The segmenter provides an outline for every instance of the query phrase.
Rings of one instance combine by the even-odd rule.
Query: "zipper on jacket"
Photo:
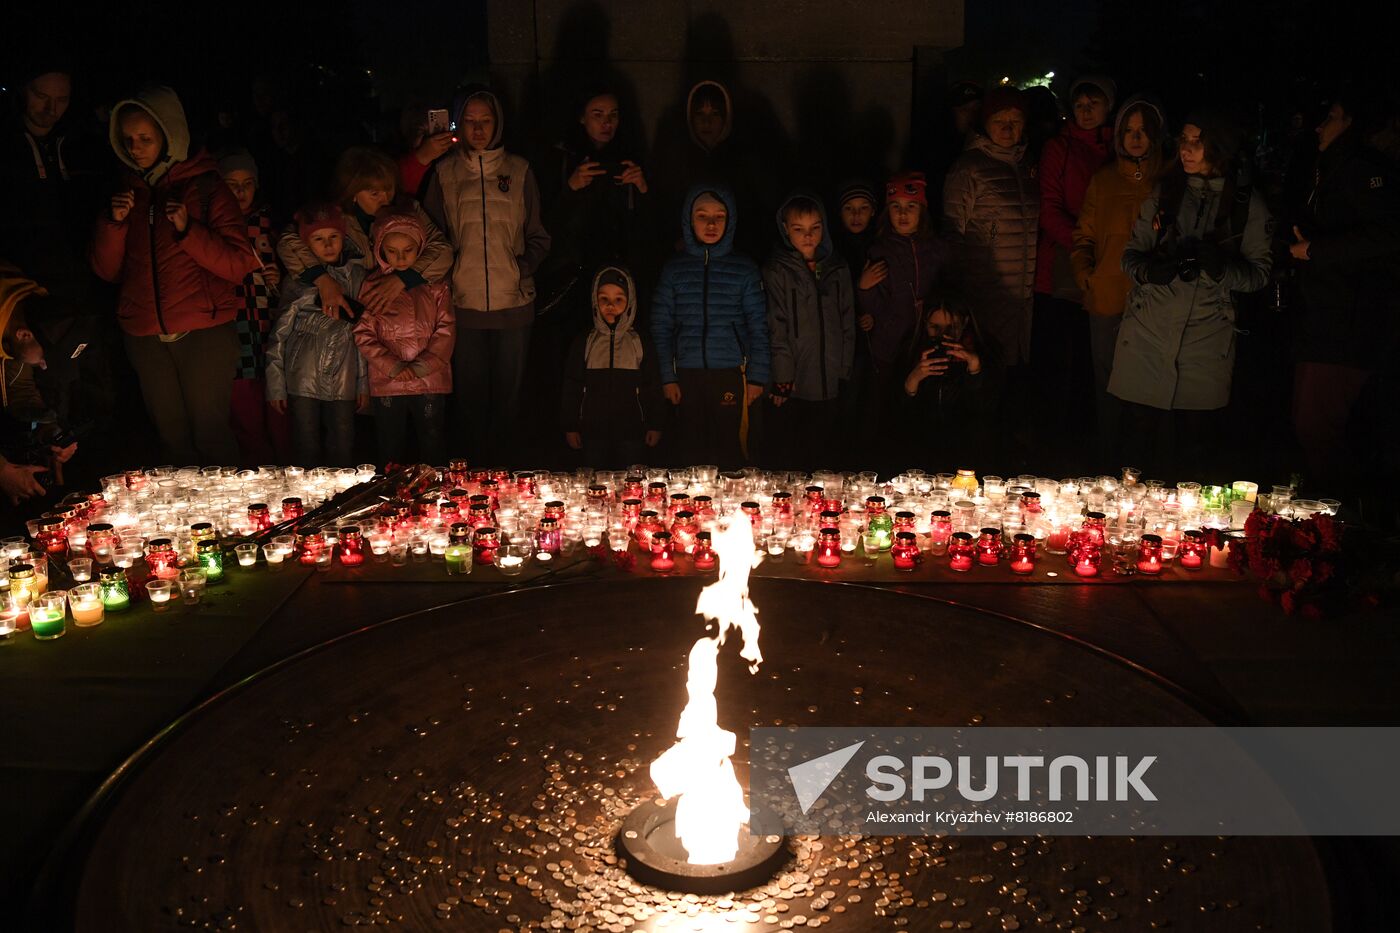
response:
[[[800,329],[796,289],[792,288],[790,291],[790,307],[792,310],[793,334],[794,340],[800,339]]]
[[[702,280],[702,335],[701,348],[703,369],[708,369],[708,362],[707,347],[709,322],[708,318],[709,266],[710,253],[707,248],[704,252]]]
[[[486,194],[484,172],[484,158],[478,155],[479,169],[479,179],[481,198],[481,212],[483,227],[483,267],[485,287],[485,311],[491,311],[488,241],[489,232],[487,226]]]
[[[148,211],[148,223],[152,284],[152,291],[155,312],[159,329],[161,334],[168,334],[163,319],[163,311],[159,283],[156,228],[155,223],[156,216],[155,209],[155,189],[151,188],[151,201]]]

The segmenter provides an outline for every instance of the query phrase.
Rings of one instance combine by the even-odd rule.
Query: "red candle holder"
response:
[[[643,477],[635,475],[629,475],[624,478],[620,494],[620,498],[624,500],[633,499],[642,500],[645,495],[645,481]]]
[[[806,511],[810,512],[819,512],[823,509],[824,491],[823,487],[816,485],[810,485],[804,488],[804,500],[806,504]]]
[[[160,579],[170,580],[179,577],[179,558],[171,539],[167,537],[151,539],[146,546],[145,561],[152,575]]]
[[[1020,507],[1023,515],[1035,515],[1039,514],[1043,511],[1040,494],[1033,491],[1028,491],[1021,494],[1019,501]]]
[[[711,496],[705,495],[696,495],[692,501],[692,509],[698,522],[709,520],[716,518],[716,514],[713,507],[713,500]]]
[[[1181,567],[1187,570],[1200,570],[1209,558],[1210,547],[1203,531],[1192,529],[1183,532],[1177,555],[1177,560]]]
[[[521,499],[534,499],[538,493],[538,487],[535,473],[531,471],[521,471],[514,474],[514,481],[517,494]]]
[[[281,507],[281,515],[282,521],[296,520],[302,518],[304,514],[304,505],[300,497],[287,497],[282,500]]]
[[[666,573],[672,571],[675,566],[671,534],[663,530],[659,530],[651,535],[650,545],[652,570],[659,573]]]
[[[558,556],[562,548],[562,533],[559,519],[546,515],[540,519],[536,536],[536,544],[538,552],[547,553],[553,556]]]
[[[1163,566],[1162,557],[1163,540],[1161,536],[1153,533],[1143,534],[1140,541],[1138,559],[1136,565],[1137,571],[1144,574],[1153,575],[1160,574]]]
[[[651,547],[651,538],[656,533],[664,530],[656,511],[649,509],[643,509],[635,527],[635,536],[639,546],[644,551],[649,551]]]
[[[474,528],[485,527],[494,527],[495,521],[487,496],[480,496],[478,501],[473,502],[468,508],[467,523]]]
[[[467,522],[456,522],[449,525],[449,546],[468,546],[472,544],[473,538],[474,526]]]
[[[1033,534],[1019,533],[1013,536],[1010,558],[1010,568],[1014,574],[1027,575],[1033,572],[1035,563],[1036,540]]]
[[[746,501],[741,503],[741,511],[749,518],[752,525],[756,528],[760,527],[762,523],[761,509],[759,503],[752,501]]]
[[[1089,511],[1085,516],[1081,527],[1081,531],[1087,542],[1100,549],[1104,546],[1106,540],[1105,527],[1105,514],[1097,511]]]
[[[974,562],[974,555],[977,549],[969,532],[952,532],[947,549],[950,569],[959,572],[965,572],[972,569]]]
[[[911,531],[896,532],[890,551],[894,567],[897,571],[910,572],[914,570],[921,558],[915,533]]]
[[[110,562],[119,542],[113,525],[105,522],[89,524],[87,528],[86,550],[87,556],[97,563]]]
[[[1082,530],[1072,535],[1068,555],[1074,572],[1081,577],[1089,578],[1098,576],[1100,572],[1102,544],[1095,543],[1093,532],[1089,530]]]
[[[487,566],[494,565],[496,553],[500,546],[498,531],[495,527],[483,526],[474,529],[472,543],[472,558],[474,566]]]
[[[479,495],[485,496],[490,508],[493,513],[499,508],[499,496],[500,480],[492,476],[482,480],[479,486],[480,491]]]
[[[358,566],[364,563],[364,541],[361,528],[356,525],[345,525],[340,528],[338,533],[339,553],[340,562],[345,566]]]
[[[668,492],[666,483],[659,481],[653,481],[648,484],[645,500],[645,508],[654,511],[659,514],[665,510],[668,502]]]
[[[640,519],[643,503],[641,499],[633,497],[623,498],[621,505],[621,512],[623,521],[629,525],[635,525]]]
[[[906,532],[917,533],[916,515],[913,511],[901,510],[896,512],[894,516],[892,529],[893,533],[897,535],[901,532]]]
[[[994,566],[999,563],[1002,553],[1001,531],[996,528],[987,527],[980,530],[980,537],[977,546],[977,559],[979,564],[983,566]]]
[[[39,519],[37,524],[36,542],[41,550],[48,554],[58,556],[66,554],[68,550],[67,528],[62,518],[52,517]]]
[[[296,544],[299,563],[306,565],[315,565],[319,554],[327,547],[324,535],[319,529],[311,529],[297,535]]]
[[[588,486],[586,493],[586,497],[590,503],[605,503],[610,497],[608,488],[605,484],[599,483],[593,483]]]
[[[838,567],[841,561],[840,531],[838,527],[823,527],[820,532],[816,548],[818,565],[824,568],[832,569]]]
[[[446,481],[453,486],[464,486],[469,480],[468,460],[463,459],[450,459],[446,472]]]
[[[696,546],[696,537],[698,529],[693,513],[686,509],[676,513],[670,531],[675,549],[683,553],[691,554]]]
[[[543,515],[556,520],[562,525],[564,524],[566,517],[567,510],[564,502],[559,500],[549,500],[544,505]]]
[[[930,538],[931,552],[938,556],[945,553],[953,532],[953,525],[950,512],[946,510],[934,510],[930,517]]]
[[[706,572],[715,570],[717,563],[716,556],[712,547],[712,533],[707,531],[696,532],[696,541],[692,556],[694,568],[698,571]]]
[[[771,504],[771,510],[775,518],[790,518],[793,510],[792,505],[792,496],[790,492],[784,491],[778,491],[773,494]]]

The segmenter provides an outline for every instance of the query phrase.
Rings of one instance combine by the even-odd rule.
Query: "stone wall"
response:
[[[541,136],[559,135],[583,86],[601,81],[617,86],[649,144],[655,142],[659,127],[681,125],[680,103],[693,81],[711,77],[733,85],[738,130],[765,138],[817,173],[834,161],[876,169],[894,168],[907,148],[916,93],[916,56],[923,72],[930,57],[963,44],[963,0],[785,0],[778,2],[683,0],[488,0],[488,44],[493,78],[527,124],[547,128]]]

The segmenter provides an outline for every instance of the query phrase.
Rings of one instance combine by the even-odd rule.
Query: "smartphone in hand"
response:
[[[427,114],[426,132],[429,136],[449,131],[451,127],[448,110],[444,109],[430,109]]]

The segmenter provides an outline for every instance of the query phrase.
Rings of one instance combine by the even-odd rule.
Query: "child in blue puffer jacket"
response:
[[[678,410],[678,458],[685,464],[711,463],[730,469],[746,460],[748,406],[761,396],[770,377],[770,353],[766,305],[760,271],[752,259],[732,253],[737,217],[732,194],[723,188],[697,187],[686,196],[682,220],[685,251],[664,265],[653,301],[651,331],[660,367],[664,395]]]

